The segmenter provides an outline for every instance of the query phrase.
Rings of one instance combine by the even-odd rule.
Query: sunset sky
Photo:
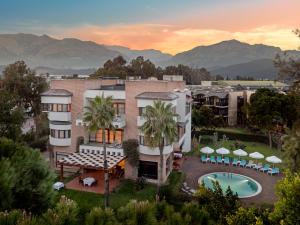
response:
[[[0,33],[20,33],[47,34],[56,38],[74,37],[83,40],[91,40],[100,44],[119,45],[127,46],[134,49],[156,49],[173,54],[190,49],[196,46],[212,44],[224,40],[235,39],[253,44],[260,43],[277,46],[283,49],[295,49],[300,45],[300,41],[291,31],[300,27],[300,0],[113,0],[109,1],[101,0],[0,0]]]

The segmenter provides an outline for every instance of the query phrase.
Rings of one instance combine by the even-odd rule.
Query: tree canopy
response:
[[[35,213],[39,213],[44,211],[50,207],[53,202],[54,194],[52,187],[54,180],[54,176],[46,162],[41,156],[40,152],[20,144],[16,143],[11,140],[4,138],[0,138],[0,207],[2,210],[9,209],[24,209]]]
[[[162,80],[163,75],[182,75],[184,80],[189,84],[200,84],[201,80],[209,80],[213,79],[209,72],[204,68],[193,68],[180,64],[176,66],[168,66],[164,69],[158,66],[157,66],[148,59],[144,59],[144,56],[139,56],[135,59],[132,60],[127,64],[126,60],[121,56],[115,58],[104,63],[103,67],[101,67],[91,76],[92,78],[103,77],[118,77],[124,80],[128,76],[141,77],[142,79],[146,79],[150,77],[155,77]]]

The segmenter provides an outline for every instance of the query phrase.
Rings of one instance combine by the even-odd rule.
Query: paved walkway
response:
[[[275,186],[278,180],[280,180],[283,176],[282,174],[280,175],[271,176],[265,173],[260,172],[253,169],[231,166],[226,166],[221,164],[201,163],[200,158],[195,156],[187,157],[186,158],[183,163],[181,168],[184,173],[185,171],[186,177],[186,181],[189,187],[197,189],[198,185],[198,181],[199,177],[208,173],[217,172],[229,172],[241,174],[252,178],[261,184],[262,188],[262,192],[254,197],[247,198],[242,200],[245,204],[249,204],[274,203],[277,198],[275,194]]]

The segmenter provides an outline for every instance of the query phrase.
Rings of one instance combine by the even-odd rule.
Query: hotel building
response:
[[[191,104],[192,100],[191,93],[186,87],[184,81],[180,80],[155,80],[157,79],[141,80],[95,79],[63,79],[61,80],[51,80],[50,85],[50,90],[45,92],[41,96],[41,100],[43,109],[48,115],[50,132],[49,141],[53,151],[54,162],[58,165],[62,162],[68,162],[64,165],[76,165],[82,168],[97,168],[101,169],[102,165],[94,156],[100,157],[103,153],[102,138],[102,132],[90,133],[87,131],[87,127],[83,120],[84,111],[90,100],[97,96],[112,97],[116,115],[113,121],[114,130],[106,129],[106,136],[108,160],[109,165],[112,167],[122,160],[125,160],[125,178],[134,179],[138,176],[143,176],[150,182],[156,183],[158,179],[159,153],[158,148],[151,148],[145,144],[143,134],[139,128],[145,121],[142,116],[146,106],[151,105],[157,100],[172,104],[174,112],[178,114],[177,122],[178,136],[175,143],[170,143],[166,142],[164,149],[163,172],[163,180],[165,181],[172,170],[173,158],[173,151],[189,152],[191,148]],[[122,146],[122,142],[129,139],[137,139],[139,142],[140,159],[138,173],[134,173],[134,169],[126,161]]]

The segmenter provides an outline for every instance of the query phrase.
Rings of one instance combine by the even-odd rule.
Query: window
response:
[[[138,174],[139,177],[143,177],[151,179],[157,179],[158,177],[158,164],[157,162],[145,161],[139,161],[139,165]]]
[[[141,115],[145,112],[146,108],[144,107],[139,107],[139,116],[143,116]]]
[[[118,115],[125,114],[125,104],[118,104]]]
[[[71,104],[55,104],[49,103],[45,103],[43,104],[42,105],[42,111],[59,112],[70,112],[71,110]]]
[[[71,130],[60,130],[50,129],[50,133],[51,137],[56,138],[63,139],[67,138],[71,138]]]
[[[148,146],[147,141],[145,137],[145,136],[140,135],[139,138],[139,144],[144,146]],[[164,146],[167,146],[171,144],[170,141],[165,138],[164,141]]]
[[[191,103],[186,103],[185,111],[185,115],[189,114],[190,112],[190,107],[191,109],[190,104]]]
[[[115,143],[121,144],[123,140],[123,130],[114,130],[116,131],[106,129],[105,133],[106,139],[106,143],[110,144]],[[94,142],[103,143],[102,138],[102,131],[101,129],[95,134],[90,134],[89,136],[89,140],[90,142]]]

